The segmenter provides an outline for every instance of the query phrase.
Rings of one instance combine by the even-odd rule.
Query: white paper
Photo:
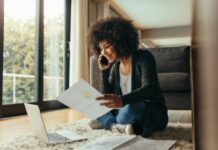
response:
[[[102,96],[102,94],[94,88],[88,83],[82,79],[80,80],[56,98],[59,101],[69,107],[78,111],[88,117],[92,119],[95,119],[110,111],[111,109],[104,106],[99,105],[100,101],[99,101],[94,100],[99,96]]]
[[[66,137],[72,141],[76,141],[83,140],[87,139],[87,138],[78,134],[71,131],[65,130],[60,130],[55,132],[57,133],[65,137]]]
[[[150,150],[167,150],[174,145],[176,141],[174,140],[157,140],[145,138],[139,136],[131,135],[123,135],[119,136],[109,136],[98,138],[97,139],[82,146],[77,149],[82,150],[143,150],[141,149]]]
[[[77,149],[81,150],[112,150],[117,147],[123,144],[136,137],[135,135],[122,135],[120,136],[107,136],[99,138],[82,146]]]
[[[114,150],[142,150],[142,149],[149,150],[167,150],[174,145],[176,141],[174,140],[160,140],[148,139],[140,137],[138,137],[134,139],[122,145],[121,145]]]

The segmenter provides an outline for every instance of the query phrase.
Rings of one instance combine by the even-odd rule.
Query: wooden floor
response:
[[[27,115],[22,115],[24,116],[19,116],[7,118],[0,119],[0,142],[7,140],[11,140],[11,139],[21,135],[24,135],[28,133],[32,132]],[[51,111],[43,113],[42,114],[46,127],[48,128],[54,126],[58,124],[66,123],[81,119],[85,118],[84,116],[77,112],[72,110],[73,109],[63,109],[59,110]]]

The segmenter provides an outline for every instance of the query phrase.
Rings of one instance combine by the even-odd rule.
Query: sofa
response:
[[[151,48],[147,49],[152,53],[156,61],[156,64],[159,82],[165,98],[169,116],[169,120],[173,122],[186,122],[191,123],[191,109],[190,74],[190,46],[180,46],[178,47]],[[96,56],[90,56],[90,84],[98,90],[100,90],[100,71],[98,67],[97,60]]]

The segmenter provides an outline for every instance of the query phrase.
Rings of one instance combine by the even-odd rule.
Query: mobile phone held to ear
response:
[[[100,63],[104,65],[108,65],[109,62],[105,56],[102,56],[100,62]]]

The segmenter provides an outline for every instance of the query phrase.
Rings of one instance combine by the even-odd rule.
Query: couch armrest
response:
[[[101,80],[100,71],[98,66],[97,57],[93,56],[91,56],[90,59],[90,84],[99,91],[100,91],[101,83],[100,85]]]

